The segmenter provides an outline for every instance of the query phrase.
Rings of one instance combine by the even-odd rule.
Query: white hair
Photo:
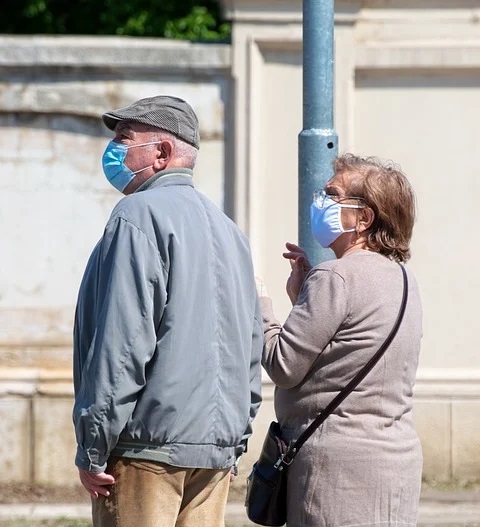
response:
[[[159,141],[162,140],[168,140],[172,142],[174,146],[174,156],[177,160],[180,158],[184,160],[183,165],[186,168],[194,169],[196,163],[198,151],[198,149],[169,132],[161,130],[156,134]]]

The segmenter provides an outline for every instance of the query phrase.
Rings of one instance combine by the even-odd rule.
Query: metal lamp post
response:
[[[303,0],[303,129],[299,135],[299,243],[306,251],[310,261],[314,265],[334,257],[332,251],[321,247],[312,236],[310,226],[310,207],[314,190],[321,190],[325,184],[333,175],[333,162],[338,153],[338,137],[333,128],[334,102],[334,0]]]

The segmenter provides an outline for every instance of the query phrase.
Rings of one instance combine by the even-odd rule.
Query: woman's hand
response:
[[[293,305],[296,301],[301,288],[307,274],[312,268],[305,251],[295,244],[288,242],[286,244],[287,252],[283,253],[283,256],[290,261],[291,268],[291,272],[286,284],[286,291]]]

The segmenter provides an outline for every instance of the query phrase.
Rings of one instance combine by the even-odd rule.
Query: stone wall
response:
[[[0,481],[71,482],[76,471],[73,464],[75,448],[71,419],[72,401],[71,369],[72,357],[72,324],[77,292],[89,254],[100,237],[111,210],[121,195],[108,184],[101,169],[101,156],[112,135],[102,124],[100,117],[104,111],[123,106],[139,98],[168,92],[187,99],[198,113],[202,141],[195,177],[196,186],[227,212],[232,203],[227,191],[231,186],[231,154],[227,148],[232,91],[230,72],[230,45],[204,45],[148,39],[24,37],[0,37],[0,157],[2,168],[0,180],[0,222],[2,226],[2,258],[0,278],[0,429],[3,440],[0,446]]]

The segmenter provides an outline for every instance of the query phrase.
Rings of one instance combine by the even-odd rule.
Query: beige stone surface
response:
[[[451,407],[450,402],[446,401],[439,402],[437,401],[416,401],[414,406],[415,424],[422,444],[424,460],[423,476],[426,481],[432,483],[449,481],[452,475],[451,470],[452,463],[451,442]]]
[[[34,455],[33,461],[34,467],[34,479],[36,483],[54,482],[58,484],[71,484],[77,482],[78,472],[74,464],[76,446],[71,415],[73,406],[73,397],[54,397],[38,396],[33,401],[33,418],[35,430]]]
[[[475,401],[459,401],[452,403],[452,475],[455,480],[464,481],[472,480],[476,481],[480,481],[480,400]]]
[[[6,482],[10,481],[17,482],[30,481],[32,473],[31,438],[32,434],[31,405],[29,398],[23,397],[0,397],[0,482]]]
[[[419,283],[424,307],[424,334],[420,363],[422,367],[480,369],[480,357],[475,346],[477,321],[476,306],[480,280],[475,258],[468,257],[464,250],[476,236],[475,218],[480,187],[477,175],[480,168],[480,152],[476,147],[480,114],[480,68],[473,71],[460,70],[453,77],[450,71],[413,69],[405,71],[383,69],[379,72],[370,70],[358,72],[356,83],[355,135],[354,151],[364,154],[372,154],[397,161],[409,176],[417,195],[418,218],[413,237],[411,266]],[[454,184],[459,184],[468,189],[469,199],[461,200],[461,213],[449,215],[449,221],[444,224],[445,216],[440,204],[450,201]],[[460,251],[448,250],[454,243]],[[462,104],[451,105],[452,98]]]

